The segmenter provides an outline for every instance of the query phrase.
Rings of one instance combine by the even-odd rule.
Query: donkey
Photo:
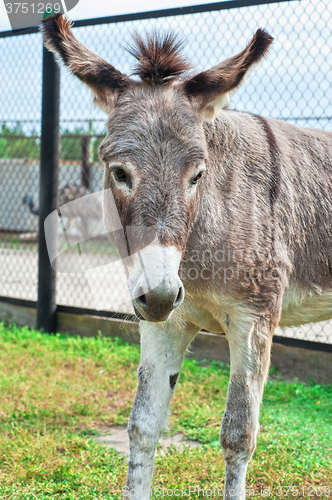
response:
[[[98,200],[94,197],[89,196],[87,203],[78,205],[79,209],[72,202],[86,196],[90,195],[91,191],[83,185],[72,183],[65,185],[59,189],[57,204],[60,207],[71,202],[70,209],[67,214],[66,229],[67,233],[73,230],[78,231],[79,235],[83,241],[91,238],[91,223],[95,224],[101,220],[102,216],[102,207]],[[28,207],[30,212],[34,215],[39,216],[40,214],[39,208],[35,207],[33,199],[31,195],[25,195],[22,201]],[[25,235],[21,235],[21,239],[26,240]],[[37,239],[39,233],[33,233]]]
[[[59,15],[44,21],[42,28],[46,47],[57,54],[73,74],[93,90],[97,104],[108,113],[107,135],[100,148],[100,157],[105,165],[104,188],[112,193],[122,223],[124,238],[112,236],[125,260],[133,306],[140,321],[141,351],[137,392],[129,421],[130,455],[124,498],[128,500],[148,499],[153,475],[155,450],[168,418],[170,399],[174,392],[186,349],[200,329],[224,333],[229,343],[231,367],[226,409],[221,423],[220,441],[226,465],[224,499],[245,498],[246,469],[256,446],[260,405],[264,384],[268,375],[272,338],[276,325],[289,326],[332,318],[331,198],[332,186],[332,134],[325,131],[300,128],[285,122],[225,108],[230,96],[241,84],[249,70],[265,56],[273,38],[260,28],[243,51],[206,71],[193,75],[181,52],[181,43],[171,33],[163,37],[155,33],[145,40],[136,35],[129,50],[138,61],[135,72],[139,79],[134,79],[121,73],[78,41],[73,35],[69,21]],[[112,233],[114,216],[105,195],[104,206],[105,225]]]

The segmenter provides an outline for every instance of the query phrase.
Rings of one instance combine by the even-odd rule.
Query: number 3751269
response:
[[[8,14],[15,13],[38,13],[42,14],[46,12],[47,13],[59,13],[61,10],[61,3],[54,3],[28,2],[20,3],[22,2],[15,2],[11,3],[5,3],[6,10]]]
[[[316,498],[321,496],[324,497],[330,497],[330,493],[331,491],[329,486],[298,486],[300,487],[294,486],[279,486],[275,488],[277,489],[276,494],[279,497],[287,496],[291,496],[295,497],[301,495],[303,496],[314,497]]]

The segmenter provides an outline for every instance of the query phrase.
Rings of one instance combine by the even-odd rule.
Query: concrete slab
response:
[[[113,448],[120,452],[122,456],[129,457],[129,439],[126,427],[115,428],[110,428],[109,433],[103,436],[93,436],[97,441],[104,444],[108,447]],[[179,449],[182,453],[185,447],[195,448],[202,445],[199,441],[186,440],[182,433],[178,433],[171,437],[162,437],[159,442],[162,448],[161,448],[156,451],[156,455],[165,455],[168,447],[172,445]]]

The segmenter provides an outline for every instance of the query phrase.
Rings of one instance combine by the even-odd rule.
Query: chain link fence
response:
[[[332,12],[329,0],[295,0],[287,2],[237,6],[241,2],[227,3],[227,9],[208,11],[189,14],[129,20],[118,22],[86,21],[78,23],[73,32],[77,38],[124,73],[131,73],[134,62],[124,47],[131,41],[132,32],[175,31],[187,42],[183,51],[196,69],[204,70],[241,51],[257,28],[265,28],[275,39],[268,56],[252,73],[243,87],[233,97],[230,107],[288,121],[294,124],[331,130],[332,112]],[[16,35],[0,37],[0,51],[2,55],[3,87],[0,97],[0,181],[1,185],[0,194],[0,295],[37,301],[37,259],[41,98],[42,41],[39,33]],[[92,104],[91,93],[63,67],[61,73],[60,129],[61,137],[59,180],[59,201],[64,204],[84,194],[101,191],[103,186],[103,169],[98,160],[98,147],[104,137],[106,115]],[[83,249],[94,269],[93,277],[87,273],[57,273],[57,303],[84,308],[95,308],[132,313],[131,304],[125,301],[126,278],[120,262],[114,266],[114,272],[109,281],[105,279],[102,268],[109,248],[105,235],[101,234],[90,239]],[[325,322],[300,328],[286,329],[278,335],[332,344],[332,322]]]

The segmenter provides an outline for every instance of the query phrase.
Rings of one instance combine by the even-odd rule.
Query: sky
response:
[[[233,96],[231,103],[234,108],[276,118],[288,120],[299,125],[332,129],[332,0],[294,0],[286,2],[186,15],[140,21],[74,28],[74,33],[77,38],[124,73],[131,74],[134,61],[122,47],[131,41],[131,33],[137,29],[140,33],[170,29],[181,34],[185,41],[184,54],[197,70],[204,70],[241,51],[258,28],[265,28],[275,38],[268,55],[250,75],[245,84]],[[40,122],[41,102],[42,39],[40,34],[0,38],[0,65],[2,88],[0,95],[0,123],[5,122],[12,126],[19,121],[28,133],[39,130]],[[89,129],[89,120],[94,120],[96,133],[104,132],[106,115],[92,105],[91,93],[63,67],[61,73],[61,92],[60,115],[63,130]],[[189,5],[193,5],[196,0],[159,0],[158,4],[149,0],[142,0],[138,3],[131,0],[113,2],[80,0],[79,4],[70,11],[70,17],[74,20]],[[4,11],[4,4],[0,2],[0,28],[5,31],[10,27]],[[197,0],[196,4],[204,3],[204,0]]]
[[[124,14],[171,8],[212,3],[212,0],[139,0],[141,1],[133,0],[79,0],[79,3],[70,12],[70,16],[72,20],[87,19],[101,17]],[[0,31],[6,31],[11,29],[7,14],[5,8],[4,2],[0,1]]]

